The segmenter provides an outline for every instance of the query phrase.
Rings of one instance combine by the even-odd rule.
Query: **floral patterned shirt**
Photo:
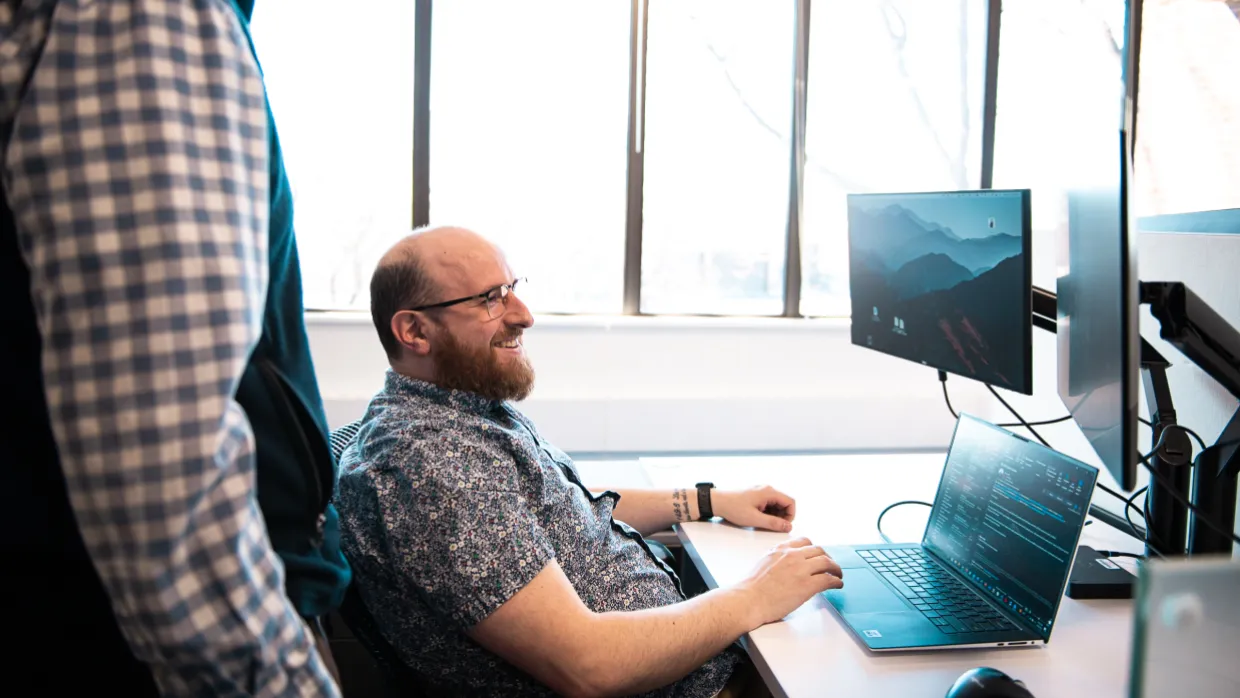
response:
[[[358,437],[344,452],[337,498],[344,550],[354,567],[359,593],[383,635],[407,663],[434,684],[436,694],[527,696],[553,695],[546,687],[471,640],[466,633],[524,587],[554,558],[584,603],[594,612],[633,611],[679,603],[684,599],[677,577],[652,553],[638,532],[611,517],[619,496],[611,491],[595,497],[583,486],[571,458],[539,437],[530,422],[510,405],[460,391],[450,391],[388,371],[384,387],[371,402]],[[646,695],[706,698],[723,689],[740,656],[730,648],[677,682]]]

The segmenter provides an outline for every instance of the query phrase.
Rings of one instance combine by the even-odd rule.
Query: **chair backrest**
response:
[[[427,682],[415,671],[406,665],[394,647],[383,638],[376,623],[366,608],[355,584],[351,584],[345,595],[338,614],[358,641],[374,659],[383,675],[386,698],[422,698],[429,695],[425,687]],[[339,462],[345,449],[356,438],[363,422],[359,419],[330,433],[330,446],[334,459]]]
[[[336,430],[331,431],[330,436],[330,448],[334,459],[338,462],[342,456],[343,452],[347,447],[357,436],[363,421],[359,419]]]
[[[385,687],[385,698],[422,698],[431,695],[427,682],[423,676],[405,664],[394,647],[384,639],[377,625],[365,606],[355,585],[350,585],[339,610],[340,616],[361,645],[371,654],[383,675]]]

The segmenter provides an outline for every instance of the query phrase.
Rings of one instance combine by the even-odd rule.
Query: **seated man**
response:
[[[383,634],[408,664],[434,683],[435,695],[629,695],[711,697],[725,689],[744,656],[731,645],[744,633],[784,617],[819,592],[842,586],[840,567],[805,538],[779,544],[742,583],[685,600],[676,575],[652,554],[641,536],[699,516],[696,490],[589,492],[568,456],[540,437],[531,422],[509,404],[529,395],[535,375],[522,347],[522,333],[534,323],[502,254],[478,234],[448,227],[416,234],[399,242],[381,260],[371,281],[372,316],[391,365],[382,390],[372,399],[359,434],[342,456],[338,500],[344,546],[363,600]],[[738,525],[790,531],[794,500],[768,487],[711,494],[712,512]]]

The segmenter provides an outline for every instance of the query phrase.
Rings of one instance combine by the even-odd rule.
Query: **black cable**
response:
[[[987,388],[1004,406],[1010,412],[1020,421],[1020,425],[1027,429],[1038,441],[1048,448],[1052,448],[1048,442],[1034,429],[1032,425],[1023,418],[995,389],[992,385],[986,384]]]
[[[954,410],[949,397],[946,384],[945,374],[940,371],[940,377],[943,394],[947,408],[952,415],[954,419],[959,419],[959,414]]]
[[[1133,537],[1143,540],[1146,544],[1146,550],[1161,559],[1165,558],[1159,549],[1165,547],[1151,526],[1148,513],[1149,487],[1145,486],[1136,491],[1133,495],[1125,500],[1125,518],[1131,529]],[[1136,527],[1129,514],[1130,510],[1137,510],[1142,516],[1145,528],[1145,537],[1140,536]],[[1133,502],[1144,493],[1146,498],[1141,509],[1137,509]]]
[[[1150,527],[1147,512],[1143,509],[1135,506],[1135,499],[1147,491],[1148,487],[1143,487],[1130,497],[1126,497],[1122,494],[1100,483],[1094,483],[1097,488],[1124,503],[1124,517],[1129,526],[1132,537],[1149,545],[1152,541],[1157,547],[1162,547],[1160,539],[1155,535]],[[1141,535],[1131,518],[1130,511],[1135,511],[1142,516],[1145,526],[1145,536]],[[1158,557],[1162,557],[1161,553],[1150,548]]]
[[[946,405],[949,411],[955,419],[959,419],[959,415],[954,409],[949,397],[946,385],[946,374],[940,370],[940,380]],[[1071,414],[1059,418],[1032,422],[1029,424],[1038,426],[1055,424],[1064,422],[1073,418]],[[1013,427],[1024,426],[1019,423],[1001,423],[996,425],[1002,427]]]
[[[1203,439],[1193,430],[1178,424],[1173,425],[1169,425],[1169,428],[1175,428],[1183,431],[1196,440],[1202,451],[1206,450],[1207,446]]]
[[[1141,513],[1144,518],[1146,513],[1142,509],[1137,509],[1130,499],[1122,494],[1100,483],[1095,483],[1096,487],[1125,503],[1124,517],[1128,520],[1134,537],[1147,543],[1149,549],[1149,539],[1152,535],[1147,519],[1146,528],[1146,537],[1139,536],[1129,517],[1129,507]],[[995,389],[992,385],[986,384],[988,389],[1020,422],[1035,438],[1048,448],[1053,448]],[[1161,441],[1154,450],[1161,447]]]
[[[1148,486],[1139,489],[1130,497],[1124,500],[1126,504],[1124,512],[1124,516],[1129,526],[1134,537],[1139,538],[1143,538],[1139,534],[1134,522],[1130,519],[1130,509],[1136,509],[1134,501],[1148,490]],[[1145,512],[1142,510],[1138,510],[1142,515],[1145,519]],[[1147,535],[1149,534],[1148,523],[1147,524]]]
[[[1200,447],[1202,451],[1206,450],[1207,446],[1202,437],[1197,434],[1196,432],[1189,428],[1178,424],[1168,425],[1167,428],[1176,428],[1182,430],[1196,441]],[[1154,425],[1148,420],[1142,417],[1138,417],[1138,420],[1143,424],[1149,427],[1153,428]]]
[[[932,508],[933,504],[918,500],[903,500],[892,504],[883,509],[879,514],[876,525],[879,533],[882,538],[886,543],[891,544],[892,542],[885,534],[881,527],[881,523],[886,513],[892,509],[902,505],[907,505],[911,504],[920,505]]]
[[[1149,460],[1160,448],[1166,434],[1165,430],[1163,435],[1151,453],[1141,458],[1141,463],[1149,472],[1151,477],[1181,505],[1185,507],[1194,514],[1198,521],[1205,524],[1213,530],[1221,535],[1229,537],[1236,543],[1240,543],[1240,536],[1236,535],[1234,531],[1227,531],[1221,526],[1204,515],[1197,506],[1191,503],[1174,488],[1173,484],[1169,481],[1150,464]]]

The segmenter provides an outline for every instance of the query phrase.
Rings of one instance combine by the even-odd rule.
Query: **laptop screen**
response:
[[[1025,619],[1030,626],[1048,638],[1071,566],[1098,472],[1095,468],[963,413],[958,421],[923,544],[974,583],[978,590]]]

